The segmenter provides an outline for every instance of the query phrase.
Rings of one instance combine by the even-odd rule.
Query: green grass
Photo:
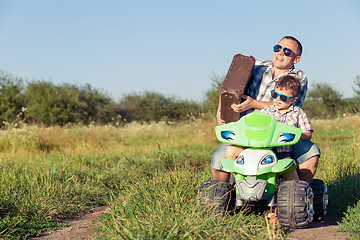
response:
[[[360,199],[354,206],[348,207],[347,212],[346,212],[341,224],[342,226],[343,231],[347,231],[353,239],[360,239],[360,227],[359,229],[360,223]]]
[[[322,152],[316,177],[324,180],[328,186],[330,206],[329,207],[329,214],[342,217],[346,211],[348,207],[354,205],[360,198],[360,174],[360,166],[359,135],[360,120],[358,115],[351,117],[329,121],[321,120],[314,121],[316,132],[314,140],[319,146]]]
[[[244,211],[234,215],[213,214],[198,208],[196,198],[200,183],[210,179],[210,159],[218,144],[214,132],[215,121],[198,120],[188,124],[168,124],[162,123],[142,124],[132,123],[122,127],[106,126],[80,126],[52,127],[22,126],[18,128],[10,128],[0,132],[0,195],[0,239],[24,239],[30,236],[36,236],[42,231],[53,229],[64,225],[63,220],[100,205],[110,205],[110,211],[102,216],[102,224],[97,235],[99,239],[228,239],[287,239],[283,229],[268,225],[264,216]],[[315,131],[313,139],[323,151],[316,177],[323,179],[328,186],[330,199],[329,214],[343,218],[342,226],[345,230],[355,234],[360,224],[349,224],[360,210],[359,172],[360,168],[359,151],[360,116],[353,116],[342,119],[330,120],[313,120]]]
[[[267,226],[263,216],[252,214],[246,216],[242,213],[234,215],[220,214],[215,214],[210,211],[202,209],[197,206],[197,190],[200,183],[208,179],[208,175],[203,172],[189,168],[187,163],[175,167],[170,171],[157,170],[151,178],[145,177],[140,177],[135,181],[126,185],[115,194],[113,194],[110,203],[111,211],[103,217],[103,224],[101,230],[104,239],[112,238],[117,239],[219,239],[229,238],[256,239],[264,239],[268,238]],[[275,229],[271,234],[281,238],[281,233],[279,229]]]

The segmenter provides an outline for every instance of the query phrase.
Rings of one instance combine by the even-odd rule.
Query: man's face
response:
[[[302,56],[297,56],[298,52],[298,46],[296,42],[296,41],[289,39],[283,39],[277,44],[285,48],[289,48],[293,53],[289,56],[284,55],[283,50],[283,49],[278,52],[274,52],[273,57],[273,63],[274,67],[279,69],[282,70],[287,70],[291,68],[294,64],[300,61],[301,57]]]

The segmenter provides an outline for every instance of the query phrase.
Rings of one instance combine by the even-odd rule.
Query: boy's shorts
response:
[[[310,158],[317,155],[320,157],[321,153],[319,148],[318,148],[316,144],[310,141],[304,141],[300,140],[299,142],[294,145],[291,154],[291,158],[295,160],[297,165],[298,165],[304,162]],[[230,144],[226,143],[222,143],[217,149],[212,156],[211,161],[211,168],[218,170],[222,169],[221,168],[221,160],[226,158],[225,153],[226,149]]]
[[[318,155],[320,158],[321,153],[320,150],[316,144],[311,141],[304,141],[300,140],[299,142],[294,145],[293,146],[291,153],[291,157],[296,161],[297,165],[304,163],[306,161],[310,158]]]

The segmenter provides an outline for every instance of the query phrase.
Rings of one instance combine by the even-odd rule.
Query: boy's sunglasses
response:
[[[271,90],[271,96],[273,99],[277,99],[279,97],[281,101],[285,103],[290,99],[295,98],[294,96],[289,97],[289,96],[282,94],[280,94],[273,90]]]
[[[292,50],[288,48],[284,48],[280,45],[275,45],[273,49],[274,52],[278,52],[282,50],[283,50],[284,55],[286,56],[290,56],[293,52]],[[294,55],[296,55],[295,52]]]

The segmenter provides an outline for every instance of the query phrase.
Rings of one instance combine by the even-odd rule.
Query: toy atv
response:
[[[212,208],[216,211],[222,211],[241,207],[246,204],[250,206],[277,207],[279,221],[282,226],[293,228],[305,228],[314,220],[322,220],[326,214],[327,200],[328,202],[326,187],[321,180],[316,179],[310,184],[304,181],[293,180],[285,181],[279,176],[284,173],[296,170],[296,165],[293,159],[287,158],[279,160],[271,148],[277,146],[292,145],[299,141],[302,131],[300,128],[293,127],[286,124],[280,123],[273,117],[267,114],[258,112],[255,112],[242,117],[239,121],[217,126],[215,128],[217,138],[222,142],[241,146],[245,148],[235,160],[231,159],[222,159],[222,170],[233,174],[235,179],[235,185],[236,193],[232,194],[234,187],[230,183],[214,180],[202,183],[199,192],[199,205]],[[313,190],[315,190],[315,199]]]

